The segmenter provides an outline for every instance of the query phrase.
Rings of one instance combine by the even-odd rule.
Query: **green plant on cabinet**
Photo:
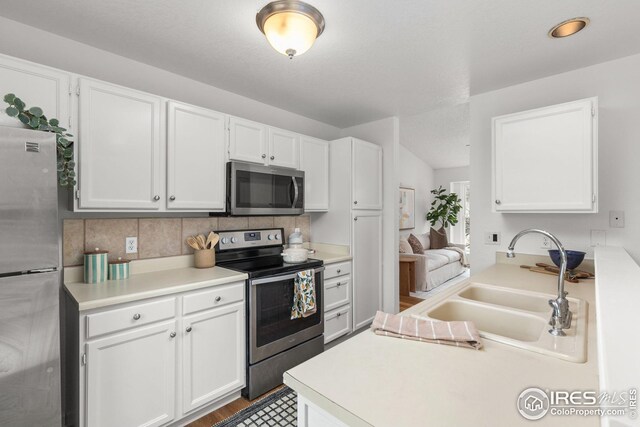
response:
[[[10,106],[5,109],[6,114],[11,117],[15,117],[24,124],[35,130],[56,133],[57,155],[57,173],[59,186],[65,188],[73,188],[76,184],[76,177],[74,157],[73,135],[67,132],[67,129],[59,126],[59,120],[55,118],[47,119],[41,108],[35,106],[27,109],[26,105],[22,100],[11,93],[5,95],[3,99]]]

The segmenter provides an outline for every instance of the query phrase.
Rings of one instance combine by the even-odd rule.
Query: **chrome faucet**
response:
[[[572,314],[569,309],[568,302],[566,298],[567,294],[564,290],[564,281],[567,264],[567,257],[566,252],[561,243],[554,235],[546,231],[538,229],[527,229],[518,233],[512,240],[508,247],[507,258],[515,258],[514,248],[515,244],[524,234],[535,233],[541,234],[547,237],[558,247],[561,258],[561,264],[558,279],[558,295],[556,299],[549,300],[549,304],[553,309],[551,318],[549,322],[551,326],[549,333],[555,336],[565,336],[563,329],[569,329],[571,326]]]

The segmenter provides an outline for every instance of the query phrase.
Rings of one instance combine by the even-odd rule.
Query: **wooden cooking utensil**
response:
[[[211,244],[214,233],[212,232],[210,232],[207,237],[206,243],[205,246],[206,249],[210,249],[212,247]]]
[[[188,236],[186,240],[187,244],[192,248],[195,250],[199,250],[200,248],[200,247],[196,239],[192,236]]]
[[[213,233],[213,236],[211,242],[211,246],[212,248],[216,246],[216,245],[219,241],[219,235],[215,233]]]
[[[549,275],[558,276],[558,273],[556,273],[552,272],[540,267],[536,267],[524,265],[519,266],[522,268],[529,269],[529,271],[545,274]],[[565,281],[572,283],[579,283],[579,279],[572,277],[565,277]]]
[[[200,234],[196,236],[196,239],[200,247],[200,249],[206,249],[206,241],[204,236]]]

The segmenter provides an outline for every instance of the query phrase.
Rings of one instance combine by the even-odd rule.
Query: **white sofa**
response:
[[[451,247],[442,249],[430,249],[430,243],[429,234],[413,234],[420,242],[424,249],[424,254],[414,254],[410,246],[407,241],[408,235],[400,238],[400,251],[401,255],[416,258],[416,291],[429,291],[441,285],[447,281],[465,272],[466,270],[466,261],[463,255],[464,248],[459,245],[452,245]]]

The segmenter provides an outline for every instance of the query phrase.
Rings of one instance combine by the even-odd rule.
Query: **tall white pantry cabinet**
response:
[[[353,137],[330,141],[330,208],[328,212],[313,216],[313,241],[350,246],[353,261],[352,282],[353,286],[352,307],[353,331],[371,323],[382,302],[382,147]]]

